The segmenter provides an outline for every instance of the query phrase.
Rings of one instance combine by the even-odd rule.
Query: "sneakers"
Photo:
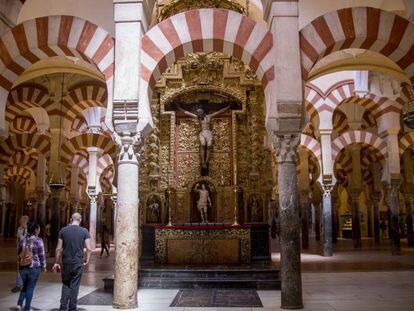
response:
[[[16,309],[17,311],[21,311],[22,310],[22,306],[18,305],[17,304]]]
[[[16,286],[16,287],[13,288],[12,287],[11,292],[15,293],[20,291],[21,289],[22,288]]]

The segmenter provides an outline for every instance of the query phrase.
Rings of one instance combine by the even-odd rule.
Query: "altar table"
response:
[[[155,226],[155,262],[162,264],[193,264],[197,265],[220,264],[238,264],[251,262],[251,255],[250,226],[212,225],[176,225],[172,226]]]

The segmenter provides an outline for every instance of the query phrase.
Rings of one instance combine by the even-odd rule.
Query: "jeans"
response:
[[[18,299],[18,305],[21,306],[23,305],[23,301],[25,300],[25,310],[30,310],[32,298],[33,298],[33,293],[38,279],[40,274],[40,268],[22,268],[19,270],[23,285],[23,286]]]
[[[69,305],[69,310],[76,310],[77,306],[77,298],[79,290],[81,278],[83,270],[83,263],[77,263],[71,264],[63,263],[62,266],[62,270],[61,274],[62,278],[62,290],[60,304],[60,310],[67,310]]]
[[[23,286],[23,282],[20,274],[19,268],[19,264],[17,261],[17,268],[16,283],[15,287],[19,288],[20,290]]]

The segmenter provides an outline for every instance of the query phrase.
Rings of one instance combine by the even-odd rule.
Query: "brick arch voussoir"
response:
[[[339,136],[334,140],[332,142],[332,157],[333,163],[336,163],[338,156],[343,149],[350,145],[355,144],[360,144],[365,145],[377,152],[377,158],[381,161],[387,158],[386,142],[380,137],[372,133],[365,131],[358,130],[354,131],[348,131]]]
[[[414,80],[414,43],[414,26],[407,20],[400,16],[393,13],[375,8],[367,7],[353,7],[330,12],[318,17],[306,26],[300,32],[301,59],[302,61],[302,78],[306,81],[314,65],[323,57],[339,50],[351,48],[357,48],[369,50],[379,53],[389,58],[397,64],[407,75],[413,84]],[[381,31],[390,29],[390,31],[381,32]]]

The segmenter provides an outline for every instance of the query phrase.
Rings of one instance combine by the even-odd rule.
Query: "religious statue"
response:
[[[184,109],[177,105],[177,108],[181,111],[186,115],[199,120],[200,124],[200,134],[199,132],[200,147],[201,163],[202,171],[206,171],[208,168],[210,153],[213,140],[213,136],[210,127],[211,118],[220,114],[230,109],[231,105],[230,105],[215,112],[210,114],[206,114],[204,110],[200,106],[196,110],[194,114]]]
[[[195,185],[195,191],[199,193],[199,198],[197,202],[197,206],[198,210],[200,213],[202,221],[202,223],[208,223],[207,213],[209,204],[211,207],[211,201],[210,197],[209,192],[206,188],[206,186],[203,182],[200,189],[200,184]]]

